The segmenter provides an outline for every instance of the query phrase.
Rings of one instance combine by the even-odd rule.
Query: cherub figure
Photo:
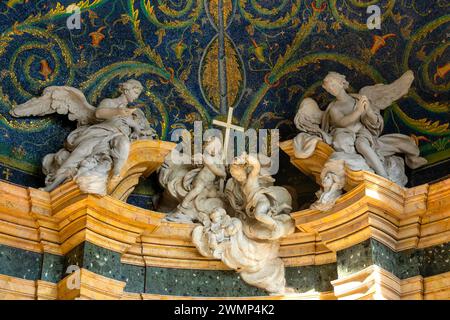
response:
[[[311,208],[320,210],[325,211],[331,209],[335,203],[338,198],[342,195],[342,191],[345,185],[345,165],[344,160],[339,160],[335,161],[328,161],[321,172],[322,189],[316,193],[318,200],[312,204]]]
[[[45,191],[52,191],[67,180],[79,176],[79,171],[85,176],[91,175],[100,179],[102,183],[95,181],[96,187],[92,188],[82,188],[85,192],[105,195],[109,171],[111,169],[113,178],[119,176],[120,172],[128,157],[132,139],[151,138],[155,137],[156,133],[150,126],[142,111],[132,108],[128,108],[128,104],[134,102],[141,94],[143,87],[137,80],[129,80],[119,86],[121,94],[117,99],[104,99],[97,108],[90,105],[81,91],[71,87],[49,87],[45,89],[42,97],[33,99],[11,110],[11,114],[16,117],[35,116],[41,116],[55,113],[68,114],[69,120],[78,120],[78,128],[69,134],[65,143],[65,147],[56,154],[47,155],[43,161],[43,171],[47,174]],[[105,161],[111,163],[106,165]]]
[[[278,239],[293,232],[293,227],[292,220],[288,214],[292,208],[292,198],[289,192],[285,188],[271,185],[274,180],[270,177],[260,175],[261,169],[261,165],[257,157],[244,153],[239,157],[235,158],[230,167],[230,171],[232,178],[227,182],[226,191],[231,206],[237,211],[244,222],[244,230],[247,236],[262,239]],[[236,181],[237,185],[233,182]]]
[[[226,178],[226,173],[222,158],[222,144],[219,138],[215,137],[210,137],[206,142],[205,151],[203,155],[203,167],[198,172],[192,182],[192,188],[182,201],[181,205],[186,208],[189,206],[190,202],[203,192],[216,181],[217,177],[222,178]]]
[[[226,213],[225,209],[221,208],[216,208],[209,216],[210,220],[209,231],[208,236],[208,240],[210,248],[214,251],[214,256],[217,256],[220,260],[220,253],[223,251],[220,249],[220,245],[227,241],[229,241],[231,236],[235,234],[237,230],[232,221],[231,217]]]
[[[166,220],[176,222],[189,222],[200,221],[208,223],[209,219],[208,216],[214,209],[223,206],[223,201],[220,197],[216,179],[226,177],[226,172],[222,157],[222,144],[219,138],[213,136],[205,140],[205,145],[204,152],[201,156],[203,161],[197,169],[194,165],[178,165],[169,161],[160,173],[160,181],[163,186],[167,186],[171,198],[180,202],[174,210],[166,216]]]

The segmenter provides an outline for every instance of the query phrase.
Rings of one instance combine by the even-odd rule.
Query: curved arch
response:
[[[171,142],[156,140],[140,140],[132,142],[128,159],[121,172],[119,178],[110,180],[108,187],[108,195],[119,200],[125,201],[138,184],[141,177],[147,177],[157,169],[163,163],[166,156],[175,148],[176,144]]]

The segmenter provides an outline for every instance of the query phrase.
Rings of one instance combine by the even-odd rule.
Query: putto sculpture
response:
[[[414,169],[426,164],[427,160],[419,156],[420,152],[415,142],[411,137],[401,134],[389,134],[381,135],[384,128],[384,123],[381,112],[397,100],[407,94],[414,79],[413,71],[408,71],[390,85],[379,84],[362,88],[358,94],[349,94],[346,90],[350,87],[344,75],[334,72],[330,72],[323,81],[323,88],[336,98],[323,112],[312,98],[307,98],[302,101],[294,121],[296,126],[301,132],[294,140],[295,157],[304,159],[310,157],[314,152],[318,142],[322,141],[333,147],[334,152],[330,157],[321,172],[322,189],[318,194],[319,198],[311,207],[324,211],[330,209],[342,193],[345,183],[345,167],[355,171],[365,170],[373,172],[402,186],[406,185],[405,164],[409,167]],[[399,156],[403,154],[405,159]]]
[[[192,235],[193,242],[200,253],[207,257],[219,259],[229,267],[237,271],[243,280],[252,285],[266,290],[272,294],[284,294],[294,291],[286,287],[284,263],[279,257],[280,239],[294,232],[295,226],[290,216],[292,197],[285,188],[272,185],[275,179],[262,173],[260,162],[257,155],[250,155],[243,153],[228,166],[224,165],[221,140],[216,137],[210,137],[206,142],[201,165],[176,164],[169,155],[159,173],[160,184],[166,189],[163,203],[175,203],[172,209],[168,209],[166,220],[180,222],[200,222],[194,229]],[[220,179],[227,179],[224,192],[220,187]]]
[[[56,153],[45,156],[43,160],[43,171],[46,176],[46,187],[42,189],[50,192],[69,179],[74,179],[82,192],[102,195],[106,195],[108,180],[117,178],[129,155],[131,141],[141,139],[152,139],[156,137],[156,132],[152,129],[143,112],[135,108],[129,108],[128,105],[136,100],[143,91],[143,87],[138,80],[129,80],[119,85],[121,95],[114,99],[103,99],[97,108],[90,105],[81,91],[75,88],[63,86],[54,86],[46,88],[41,97],[34,98],[23,104],[17,106],[10,111],[12,116],[17,117],[42,116],[55,113],[68,115],[69,120],[78,122],[78,126],[66,139],[64,147]]]

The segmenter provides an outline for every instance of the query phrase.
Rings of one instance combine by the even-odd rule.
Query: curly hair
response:
[[[349,83],[346,79],[346,76],[343,75],[336,72],[329,72],[325,78],[324,78],[323,82],[331,81],[340,83],[346,91],[349,87]]]
[[[130,90],[135,88],[139,88],[142,92],[144,88],[140,82],[136,80],[132,79],[129,80],[123,83],[119,84],[119,91],[122,93],[126,92],[124,91],[126,90]]]

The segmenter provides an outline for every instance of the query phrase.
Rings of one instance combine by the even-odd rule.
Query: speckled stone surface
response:
[[[43,253],[43,259],[41,276],[41,280],[48,281],[54,283],[59,282],[63,277],[65,271],[64,266],[64,258],[65,257],[47,253]]]
[[[126,282],[125,292],[140,293],[144,292],[149,293],[167,295],[194,296],[253,296],[268,295],[265,291],[253,287],[245,283],[235,271],[229,271],[197,270],[135,266],[121,263],[119,253],[85,242],[74,248],[64,257],[46,253],[42,254],[0,245],[0,274],[8,275],[29,280],[43,280],[56,283],[65,276],[65,270],[71,265],[76,265],[103,276]],[[417,250],[408,250],[396,253],[378,241],[371,239],[352,247],[341,251],[337,252],[337,263],[316,266],[286,267],[286,276],[287,286],[294,288],[301,293],[310,291],[323,292],[332,290],[331,281],[350,275],[374,264],[383,268],[402,279],[420,275],[426,277],[444,273],[450,271],[450,243]]]
[[[111,278],[116,279],[120,279],[121,269],[120,254],[115,252],[95,245],[88,242],[85,242],[84,248],[83,267],[97,274]]]
[[[75,265],[81,268],[83,265],[84,251],[85,243],[82,243],[75,247],[65,255],[64,264],[64,270],[67,270],[68,266]]]
[[[421,275],[425,277],[439,274],[444,273],[450,271],[450,241],[449,243],[443,244],[428,248],[422,249],[421,256],[421,262],[419,266]]]
[[[120,261],[120,254],[93,244],[88,242],[84,242],[71,250],[65,257],[64,270],[66,270],[71,265],[75,265],[106,277],[126,282],[125,291],[140,293],[144,292],[145,276],[145,268],[137,266],[122,264]]]
[[[174,269],[147,267],[146,288],[146,292],[150,293],[168,295],[193,296],[267,296],[266,292],[248,285],[233,271],[217,271]],[[286,268],[286,276],[287,286],[295,288],[299,292],[315,291],[318,292],[330,291],[332,288],[330,281],[337,279],[336,264],[329,264],[320,266],[292,267]]]
[[[33,252],[2,245],[0,245],[0,273],[6,275],[29,280],[36,280],[40,279],[41,272],[42,268],[42,254]]]
[[[333,288],[330,282],[337,279],[337,274],[336,263],[320,265],[313,266],[293,267],[287,267],[285,271],[285,275],[288,288],[289,287],[295,288],[298,292],[302,293],[310,291],[321,292],[332,291]]]
[[[126,264],[121,264],[121,276],[118,280],[126,282],[126,286],[124,290],[127,292],[137,293],[141,293],[145,292],[145,286],[146,268],[144,267],[137,266]]]
[[[268,294],[264,291],[248,285],[240,279],[239,275],[233,271],[192,270],[182,269],[175,269],[152,267],[147,267],[146,285],[145,292],[149,293],[165,295],[192,296],[211,296],[215,297],[236,296],[253,296],[266,295]]]
[[[407,250],[400,252],[395,252],[377,240],[369,239],[364,242],[347,249],[337,252],[337,270],[339,278],[345,277],[361,270],[371,265],[377,265],[392,273],[400,279],[404,279],[419,275],[421,275],[425,277],[443,273],[450,271],[450,243],[440,245],[428,248],[415,250]]]

